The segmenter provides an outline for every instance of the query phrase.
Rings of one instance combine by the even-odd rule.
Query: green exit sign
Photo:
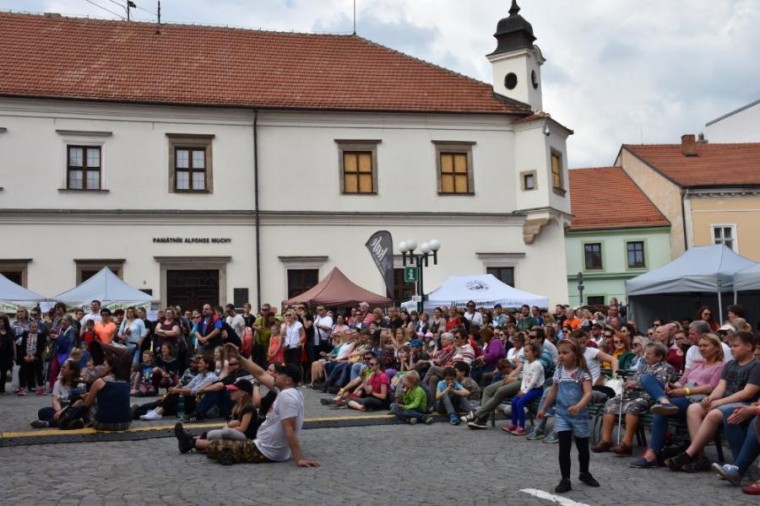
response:
[[[404,283],[416,283],[418,280],[418,271],[417,267],[413,266],[408,266],[404,268]]]

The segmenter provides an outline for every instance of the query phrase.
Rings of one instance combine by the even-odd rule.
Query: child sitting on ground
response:
[[[131,393],[131,395],[141,397],[156,395],[157,391],[153,383],[153,370],[155,366],[153,356],[151,352],[147,350],[142,353],[142,363],[138,366],[133,382]]]
[[[256,422],[257,414],[252,400],[253,392],[253,385],[249,380],[240,378],[233,384],[227,385],[226,389],[230,391],[230,397],[235,404],[232,410],[232,418],[223,428],[208,432],[205,438],[201,437],[197,438],[185,430],[181,422],[175,425],[174,433],[177,440],[180,453],[186,453],[193,449],[204,453],[211,441],[222,439],[244,441],[255,438],[256,432],[258,426]]]
[[[457,380],[457,370],[450,366],[443,369],[443,379],[438,382],[435,397],[437,411],[447,415],[451,425],[460,425],[460,420],[457,413],[460,409],[466,412],[472,411],[468,398],[470,392],[461,385]]]
[[[419,385],[420,379],[419,374],[415,371],[409,371],[404,376],[403,381],[404,393],[400,403],[393,403],[391,406],[391,412],[400,420],[412,424],[416,424],[419,420],[429,425],[433,421],[432,417],[426,416],[427,408],[427,396],[423,388]]]
[[[511,407],[511,424],[501,427],[504,431],[517,436],[522,436],[526,434],[525,428],[525,408],[529,406],[532,402],[543,394],[544,374],[544,369],[540,362],[537,360],[540,353],[540,348],[535,344],[529,343],[524,346],[524,354],[525,362],[522,369],[522,380],[520,389],[512,400]]]

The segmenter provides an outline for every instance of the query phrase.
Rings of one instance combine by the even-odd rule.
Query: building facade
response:
[[[491,272],[521,289],[548,295],[554,303],[567,301],[563,232],[570,210],[565,139],[572,133],[541,110],[540,54],[529,25],[514,8],[497,29],[497,49],[491,55],[497,85],[480,83],[353,36],[290,34],[232,29],[87,20],[49,15],[0,14],[0,57],[9,71],[0,77],[0,150],[3,166],[0,196],[0,224],[9,240],[0,254],[0,272],[45,296],[65,291],[106,265],[133,286],[151,293],[159,303],[196,307],[204,303],[277,303],[309,288],[336,265],[356,283],[381,294],[386,287],[363,243],[378,229],[390,230],[395,241],[439,239],[439,264],[425,269],[426,288],[434,288],[450,275]],[[396,298],[405,298],[413,289],[400,283]]]
[[[760,142],[760,100],[757,100],[711,121],[706,124],[706,136],[708,141],[715,143],[756,142]]]
[[[696,140],[694,135],[684,135],[681,144],[649,145],[623,145],[616,162],[635,182],[671,224],[670,233],[671,259],[677,258],[689,247],[723,243],[741,255],[756,261],[760,261],[760,237],[757,233],[760,220],[760,143],[715,143]]]
[[[570,185],[574,218],[566,234],[566,243],[569,299],[570,305],[607,305],[614,296],[622,303],[626,302],[625,281],[670,262],[670,229],[669,222],[625,172],[619,167],[603,167],[570,170]],[[578,286],[580,277],[584,288],[582,298]]]

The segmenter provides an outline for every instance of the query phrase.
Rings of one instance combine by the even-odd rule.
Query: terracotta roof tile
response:
[[[162,25],[158,34],[155,24],[0,12],[0,95],[169,104],[259,107],[264,108],[508,114],[527,115],[532,112],[526,104],[495,95],[492,86],[387,48],[357,36],[300,34],[188,25]]]
[[[623,149],[627,150],[645,162],[666,177],[682,187],[699,187],[722,186],[751,185],[760,184],[760,143],[728,144],[696,143],[696,156],[687,156],[683,154],[681,144],[653,145],[624,145]]]
[[[664,216],[625,172],[621,167],[610,167],[608,168],[594,168],[574,169],[569,171],[571,204],[571,210],[574,216],[571,226],[572,231],[598,229],[670,226],[669,222]]]

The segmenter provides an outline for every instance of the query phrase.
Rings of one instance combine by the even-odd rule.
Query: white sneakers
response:
[[[141,420],[151,421],[154,420],[161,420],[163,416],[154,410],[149,410],[146,414],[141,416]]]

